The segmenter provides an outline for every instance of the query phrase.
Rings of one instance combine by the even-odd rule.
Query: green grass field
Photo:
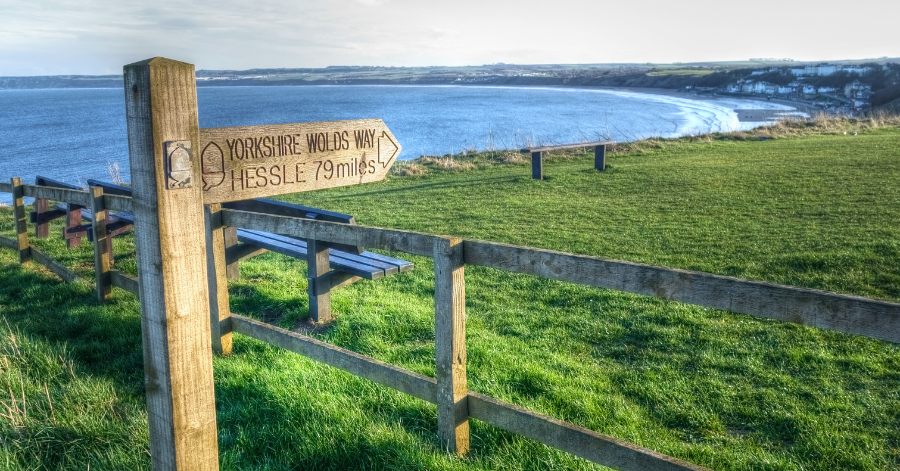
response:
[[[470,389],[718,470],[783,470],[890,469],[900,468],[900,348],[894,344],[673,302],[467,266],[468,370]],[[285,200],[355,215],[359,224],[497,241],[842,292],[897,301],[900,292],[900,127],[891,127],[848,135],[825,135],[757,141],[662,142],[611,156],[607,173],[593,172],[589,156],[560,158],[545,164],[545,181],[532,181],[526,165],[494,165],[465,172],[435,171],[423,176],[392,177],[382,183],[287,196]],[[65,284],[35,264],[19,266],[12,250],[0,251],[0,469],[132,469],[149,467],[138,303],[132,295],[116,290],[114,301],[101,306],[84,284]],[[442,452],[436,437],[436,411],[432,405],[237,334],[233,356],[214,358],[220,452],[223,469],[531,469],[597,469],[601,467],[473,420],[471,454],[463,459]],[[428,375],[434,375],[433,274],[431,259],[394,253],[417,264],[414,271],[383,280],[359,282],[333,295],[335,324],[310,331],[320,339]],[[243,263],[241,279],[231,284],[232,310],[290,329],[307,327],[305,263],[272,253]],[[32,243],[88,278],[92,277],[91,247],[67,251],[56,237]],[[117,269],[135,272],[131,238],[116,239]],[[0,235],[11,235],[10,211],[0,210]]]

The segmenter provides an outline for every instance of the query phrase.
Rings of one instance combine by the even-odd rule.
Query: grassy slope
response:
[[[900,466],[900,348],[887,343],[685,305],[468,266],[467,285],[469,378],[472,389],[717,469],[888,469]],[[589,157],[547,164],[545,181],[531,181],[524,166],[503,166],[473,172],[390,179],[387,183],[290,196],[287,200],[354,214],[360,223],[514,243],[900,300],[900,204],[900,129],[859,134],[756,142],[683,143],[612,158],[608,173],[591,172]],[[590,469],[592,465],[474,421],[472,456],[462,460],[442,454],[435,439],[434,406],[239,336],[233,357],[215,359],[220,442],[224,469]],[[61,470],[92,463],[95,468],[131,468],[147,464],[141,384],[140,336],[135,299],[118,291],[115,303],[101,307],[81,285],[63,285],[39,269],[18,267],[10,250],[0,251],[0,314],[9,321],[18,351],[7,332],[0,332],[0,392],[21,387],[27,397],[28,418],[0,419],[0,453],[14,470],[28,463]],[[376,282],[359,282],[333,296],[338,319],[332,328],[314,333],[322,339],[427,374],[433,374],[432,266],[429,259],[396,254],[416,262],[416,271]],[[232,309],[293,329],[306,318],[305,263],[269,253],[242,265],[243,278],[232,285]],[[40,241],[40,245],[90,277],[90,249],[62,253],[59,241]],[[134,270],[129,239],[116,239],[120,269]],[[0,233],[9,234],[8,211],[0,221]],[[41,384],[46,383],[55,410],[51,413]]]

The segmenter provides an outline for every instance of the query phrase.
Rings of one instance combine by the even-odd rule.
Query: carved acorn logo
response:
[[[175,189],[190,188],[192,185],[192,179],[193,169],[191,157],[191,145],[190,141],[171,141],[165,143],[166,147],[167,185],[167,189]]]
[[[225,178],[224,159],[224,154],[221,148],[214,142],[210,142],[204,149],[201,156],[202,162],[202,177],[204,184],[203,190],[207,191],[222,184]]]

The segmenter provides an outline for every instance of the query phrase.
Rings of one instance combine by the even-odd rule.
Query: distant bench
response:
[[[239,277],[238,264],[243,260],[270,251],[296,258],[305,259],[309,265],[308,274],[311,318],[318,323],[331,318],[330,303],[330,292],[362,279],[374,280],[415,269],[411,262],[370,252],[361,247],[311,240],[305,240],[259,231],[230,227],[225,230],[227,276],[233,279]],[[67,223],[62,234],[70,247],[77,247],[82,237],[93,238],[90,224],[81,224],[82,219],[92,220],[90,209],[75,205],[60,204],[50,210],[47,200],[35,200],[35,210],[31,215],[31,221],[37,225],[37,237],[47,237],[48,222],[67,215]],[[260,198],[251,200],[224,203],[223,208],[276,215],[328,221],[352,225],[356,224],[353,216],[324,210]],[[107,234],[111,237],[133,229],[134,217],[128,213],[111,213],[107,226]],[[102,188],[105,194],[131,196],[131,188],[95,180],[88,180],[88,185]],[[37,185],[81,190],[76,186],[39,176],[35,179]],[[321,266],[323,250],[326,250],[328,269]],[[314,250],[308,250],[311,243]]]
[[[595,161],[594,168],[599,171],[605,171],[605,163],[606,145],[615,144],[615,141],[599,141],[595,142],[550,146],[534,147],[521,149],[521,153],[530,153],[532,157],[532,175],[533,179],[543,179],[542,170],[542,153],[548,151],[575,148],[594,147],[595,155]]]

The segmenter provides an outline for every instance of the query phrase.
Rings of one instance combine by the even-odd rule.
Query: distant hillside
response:
[[[43,76],[21,77],[0,77],[0,89],[39,89],[62,88],[121,88],[123,85],[123,77],[119,75],[86,76],[82,75],[68,75],[66,76]]]
[[[405,84],[446,85],[590,86],[681,89],[687,87],[718,88],[752,76],[754,80],[786,85],[795,79],[789,69],[816,64],[780,61],[770,63],[762,61],[745,61],[741,62],[653,64],[565,64],[523,65],[498,63],[477,66],[389,67],[357,66],[335,66],[323,68],[273,68],[238,71],[232,70],[197,70],[197,86],[257,86],[338,84],[375,85]],[[79,88],[121,88],[123,78],[119,75],[89,76],[78,75],[31,77],[0,77],[0,89]],[[829,61],[831,65],[870,65],[874,71],[865,77],[874,92],[897,82],[900,59],[885,59],[862,61]],[[806,78],[806,82],[818,87],[825,86],[838,88],[858,77],[847,73],[836,73],[829,76]]]

